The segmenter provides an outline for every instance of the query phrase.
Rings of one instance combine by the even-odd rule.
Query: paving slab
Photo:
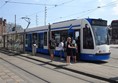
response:
[[[18,76],[20,75],[18,75],[14,72],[10,70],[1,64],[0,65],[0,83],[26,83],[28,82],[24,81],[25,80],[20,77]]]

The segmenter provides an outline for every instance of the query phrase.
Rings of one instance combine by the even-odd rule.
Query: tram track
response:
[[[45,62],[40,60],[34,59],[35,58],[27,57],[27,56],[22,56],[20,55],[20,57],[16,57],[21,59],[32,63],[36,65],[40,65],[22,58],[21,57],[24,57],[28,59],[30,59],[36,61],[56,67],[56,68],[61,68],[61,69],[67,70],[78,74],[84,75],[92,78],[99,79],[99,80],[103,80],[103,81],[112,82],[112,83],[117,83],[117,81],[111,79],[108,79],[103,77],[97,76],[96,75],[92,75],[81,71],[76,71],[76,70],[68,69],[69,68],[63,67],[63,66],[58,66],[59,65],[52,64],[48,62]],[[15,54],[13,52],[10,52],[10,51],[5,51],[5,50],[2,50],[2,53],[12,56],[11,55],[18,55],[18,54]],[[45,81],[45,82],[50,83],[49,81],[45,80],[43,78],[38,77],[35,75],[29,72],[28,72],[27,71],[21,68],[19,68],[25,71],[28,73],[34,75],[36,77]],[[63,73],[55,70],[56,72]],[[80,80],[88,81],[83,79]],[[7,61],[9,63],[9,61]],[[75,78],[77,78],[76,76]],[[14,64],[13,64],[14,65]],[[17,67],[17,66],[16,66]],[[46,67],[47,68],[47,67]],[[63,74],[64,74],[64,73]],[[80,78],[79,78],[80,79]]]
[[[36,74],[33,74],[22,68],[4,59],[0,57],[0,59],[1,59],[10,64],[26,72],[27,73],[32,75],[46,82],[47,83],[52,83],[48,81],[43,79],[43,78],[40,77],[35,75]],[[83,78],[79,78],[76,76],[65,73],[54,69],[57,69],[55,68],[53,69],[45,66],[42,66],[42,67],[55,71],[66,75],[69,76],[82,80],[86,82],[92,83],[94,83]],[[15,58],[18,58],[28,62],[32,63],[36,65],[41,65],[39,64],[38,64],[29,60],[23,58],[27,58],[26,57],[22,58],[21,56],[15,56]],[[9,52],[1,52],[7,54],[7,56]],[[11,52],[10,51],[10,53],[11,53]],[[11,54],[10,55],[11,57]]]
[[[52,83],[50,82],[49,81],[42,78],[26,70],[12,63],[11,62],[4,59],[0,57],[0,59],[14,66],[15,67],[16,67],[25,72],[41,80],[47,83]]]
[[[76,77],[76,76],[65,73],[57,70],[56,71],[54,67],[54,69],[44,66],[42,66],[43,67],[57,72],[70,76],[75,78],[80,79],[87,82],[92,83],[91,81],[86,80],[83,78],[84,79],[80,78]],[[15,65],[4,59],[0,57],[0,59],[1,59],[7,62],[12,65],[13,65],[18,68],[36,77],[48,83],[51,83],[47,81],[29,72],[23,69],[22,68]],[[21,58],[24,56],[17,56],[14,58],[18,58],[28,62],[32,63],[36,65],[40,65],[40,66],[42,65],[38,64],[32,61],[25,59],[23,59],[27,57]],[[1,52],[4,53],[8,55],[9,52],[3,52],[5,51]],[[12,53],[11,51],[10,53]],[[11,57],[11,54],[10,55]],[[47,64],[47,63],[46,62],[46,64]]]

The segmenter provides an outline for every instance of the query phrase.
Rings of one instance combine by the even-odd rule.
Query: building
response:
[[[111,25],[111,42],[114,44],[118,44],[118,20],[112,20]]]
[[[4,35],[2,34],[6,32],[6,19],[0,18],[0,36]]]

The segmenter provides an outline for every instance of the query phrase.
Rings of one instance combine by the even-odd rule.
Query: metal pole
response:
[[[49,22],[48,29],[49,33],[48,31],[49,36],[48,34],[48,40],[50,40],[51,36],[51,26]]]
[[[30,23],[29,21],[28,24],[26,28],[25,30],[24,28],[24,34],[23,39],[24,43],[23,47],[23,51],[25,54],[25,48],[26,40],[25,42],[26,36],[26,29],[29,27]]]
[[[23,42],[24,40],[23,45],[23,51],[25,54],[25,48],[26,40],[25,42],[26,36],[26,29],[24,29],[23,38]]]
[[[14,16],[15,20],[15,26],[14,24],[15,33],[15,38],[14,41],[15,39],[14,43],[16,44],[13,44],[13,50],[17,51],[15,50],[17,50],[15,46],[16,45],[17,35],[16,24],[16,15]],[[13,42],[12,41],[12,43],[13,43]]]
[[[51,26],[49,22],[48,29],[48,42],[50,41],[51,37]],[[48,44],[48,46],[49,46],[49,42]],[[49,47],[48,47],[48,48],[49,48]]]
[[[26,36],[26,31],[28,28],[31,22],[30,23],[30,18],[26,17],[22,17],[22,19],[24,19],[27,23],[28,21],[28,25],[27,25],[25,30],[24,28],[23,39],[24,42],[23,43],[23,51],[25,54],[25,48],[26,40],[25,42]]]
[[[29,27],[30,23],[29,21],[28,24],[26,28],[27,29]]]
[[[15,27],[14,25],[15,28],[15,32],[16,30],[16,14],[15,17]]]
[[[44,25],[46,25],[47,13],[47,8],[45,4],[45,11],[44,18],[45,16],[44,21]]]

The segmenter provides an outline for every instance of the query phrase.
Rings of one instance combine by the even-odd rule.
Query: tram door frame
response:
[[[79,29],[75,31],[75,38],[77,46],[78,46],[77,42],[79,42],[79,47],[77,47],[78,51],[77,49],[78,52],[76,56],[78,61],[80,60],[81,48],[81,30]],[[79,40],[78,41],[78,39],[79,39]]]

